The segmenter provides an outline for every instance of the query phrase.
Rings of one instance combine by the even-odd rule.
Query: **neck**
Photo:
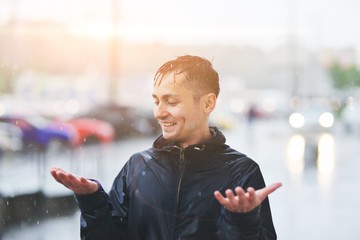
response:
[[[191,142],[182,143],[178,144],[181,146],[179,147],[185,148],[190,145],[193,145],[203,143],[209,141],[212,137],[212,135],[209,127],[207,127],[206,130],[201,130],[197,136],[193,138]]]

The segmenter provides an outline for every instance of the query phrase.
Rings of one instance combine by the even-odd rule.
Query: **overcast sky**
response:
[[[313,48],[334,47],[334,48],[355,47],[360,52],[360,1],[356,0],[236,0],[151,0],[118,0],[121,32],[124,38],[139,41],[150,41],[155,40],[174,43],[212,43],[253,44],[262,47],[273,47],[287,41],[289,32],[296,33],[298,42],[305,46]],[[0,21],[5,21],[14,16],[18,19],[54,20],[67,23],[73,31],[98,37],[101,37],[109,33],[113,0],[64,0],[60,1],[50,0],[0,0]]]

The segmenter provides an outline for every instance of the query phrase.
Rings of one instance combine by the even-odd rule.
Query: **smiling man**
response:
[[[222,132],[208,124],[209,116],[215,107],[220,88],[218,74],[207,59],[196,56],[185,55],[170,61],[161,66],[155,75],[153,88],[154,114],[162,129],[162,135],[157,138],[151,148],[132,155],[116,177],[108,195],[97,181],[74,175],[58,168],[52,168],[51,173],[56,180],[74,192],[81,211],[81,239],[98,239],[104,240],[127,239],[131,240],[144,239],[152,240],[183,239],[276,239],[269,203],[268,195],[280,187],[282,183],[276,183],[266,187],[258,164],[244,154],[237,151],[225,144],[226,140]]]

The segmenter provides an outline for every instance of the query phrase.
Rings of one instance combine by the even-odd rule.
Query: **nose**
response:
[[[153,113],[155,118],[158,119],[164,118],[168,113],[165,106],[164,105],[164,104],[159,103],[159,104],[154,106]]]

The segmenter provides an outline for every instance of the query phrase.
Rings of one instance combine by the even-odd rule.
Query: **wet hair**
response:
[[[214,93],[218,97],[220,89],[219,84],[219,77],[217,71],[213,69],[212,63],[208,60],[204,58],[197,56],[185,55],[176,58],[165,63],[159,68],[154,77],[154,87],[155,85],[159,86],[163,78],[166,74],[173,73],[174,75],[174,82],[175,80],[175,76],[179,74],[184,74],[185,78],[182,84],[187,88],[194,92],[194,99],[199,100],[202,95],[210,93]]]

